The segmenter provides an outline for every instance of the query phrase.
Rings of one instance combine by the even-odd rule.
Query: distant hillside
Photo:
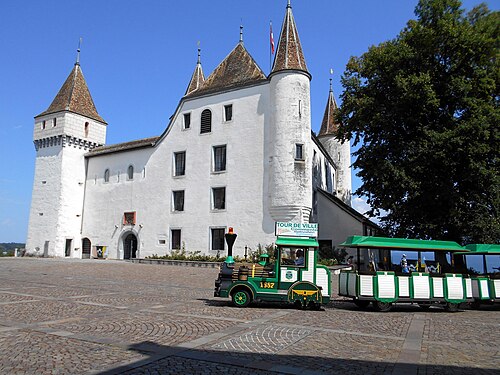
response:
[[[7,252],[6,256],[7,255],[13,255],[14,253],[15,248],[24,248],[26,244],[22,243],[0,243],[0,256],[4,256],[3,252]]]

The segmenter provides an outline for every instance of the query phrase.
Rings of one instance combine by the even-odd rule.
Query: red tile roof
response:
[[[188,97],[202,95],[224,90],[240,87],[260,82],[266,80],[266,76],[245,48],[241,41],[216,68],[198,89],[187,95]]]
[[[61,111],[70,111],[93,119],[103,123],[106,123],[104,119],[99,115],[96,109],[81,69],[80,65],[77,62],[74,67],[47,110],[35,117],[37,117]]]
[[[332,90],[330,89],[329,95],[324,115],[322,122],[320,131],[318,136],[331,135],[335,135],[340,125],[335,119],[334,112],[338,108]]]
[[[300,41],[295,22],[290,4],[288,4],[280,35],[280,37],[271,74],[279,71],[288,70],[300,70],[306,72],[310,77],[310,73],[308,72]]]

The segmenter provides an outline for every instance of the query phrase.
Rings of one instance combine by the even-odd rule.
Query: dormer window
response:
[[[202,112],[201,117],[201,123],[200,134],[206,133],[210,133],[211,131],[212,115],[210,110],[206,109]]]

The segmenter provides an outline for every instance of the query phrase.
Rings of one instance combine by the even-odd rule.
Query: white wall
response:
[[[312,206],[311,168],[312,166],[310,96],[310,84],[309,77],[304,74],[286,71],[275,74],[271,77],[270,90],[271,124],[269,141],[270,155],[269,164],[270,162],[269,187],[270,211],[275,221],[293,221],[308,222]],[[303,144],[304,162],[295,161],[296,144]]]
[[[266,212],[266,169],[264,153],[264,130],[268,123],[268,106],[269,100],[268,85],[264,84],[235,91],[184,101],[179,108],[166,135],[156,147],[102,155],[88,158],[89,164],[87,179],[83,237],[88,237],[94,246],[108,246],[108,256],[121,259],[124,255],[119,251],[123,235],[131,230],[131,226],[122,226],[123,212],[137,211],[137,223],[133,229],[138,237],[139,257],[156,254],[163,255],[170,252],[170,229],[181,229],[182,240],[187,251],[199,251],[209,254],[210,242],[210,227],[232,227],[239,236],[235,244],[234,255],[243,255],[245,245],[254,248],[259,244],[265,245],[274,241],[274,223]],[[227,145],[227,158],[226,173],[212,173],[212,146]],[[216,211],[211,210],[211,188],[226,186],[226,210]],[[173,152],[186,151],[186,174],[181,177],[173,177]],[[172,212],[171,196],[173,190],[185,190],[184,212]],[[212,132],[207,134],[200,134],[200,116],[204,109],[212,110]],[[233,104],[233,121],[223,122],[223,108],[225,104]],[[191,112],[191,128],[183,130],[183,113]],[[129,164],[133,164],[136,174],[133,181],[127,181],[126,172]],[[111,169],[110,183],[103,182],[105,168]],[[159,245],[159,239],[166,239],[166,245]],[[141,174],[145,167],[145,177]]]

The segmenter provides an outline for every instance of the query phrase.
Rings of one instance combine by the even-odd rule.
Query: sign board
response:
[[[302,237],[310,237],[318,238],[318,223],[304,223],[282,222],[275,222],[275,236]]]

